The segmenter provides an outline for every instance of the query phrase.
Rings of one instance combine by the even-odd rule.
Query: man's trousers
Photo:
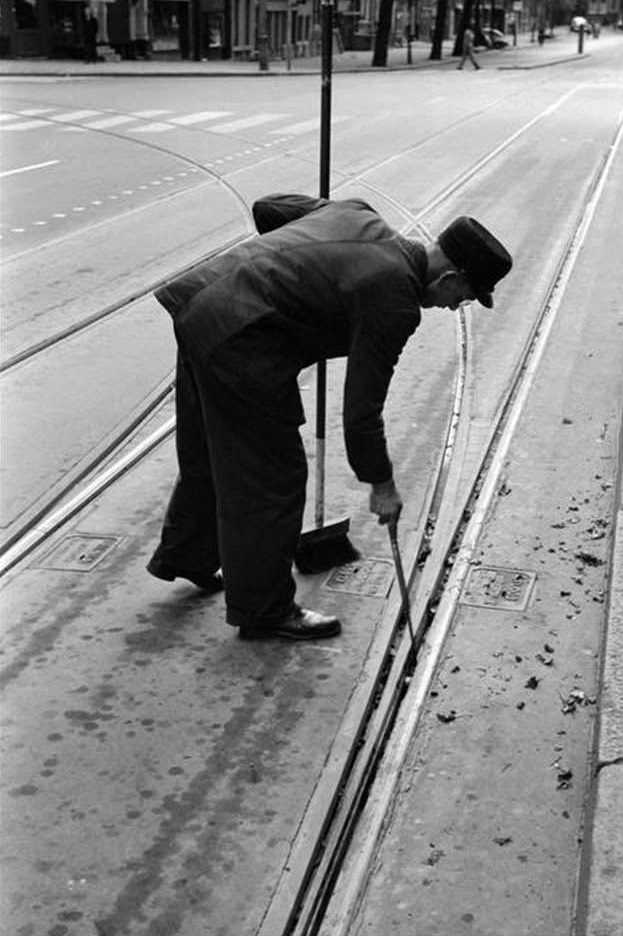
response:
[[[176,437],[179,473],[164,520],[161,541],[152,560],[181,570],[210,573],[222,568],[228,622],[235,626],[270,627],[282,621],[292,611],[295,588],[291,567],[302,524],[308,466],[299,431],[302,411],[297,381],[290,361],[289,376],[280,367],[279,355],[271,358],[250,340],[233,340],[217,348],[208,360],[193,361],[192,352],[179,352],[176,383]]]

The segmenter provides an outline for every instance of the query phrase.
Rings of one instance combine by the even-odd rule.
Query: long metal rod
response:
[[[417,646],[411,617],[409,592],[405,578],[404,571],[398,541],[398,521],[396,517],[388,522],[388,529],[391,549],[402,602],[401,612],[407,624],[414,653],[417,651]]]
[[[330,187],[331,137],[332,56],[333,0],[323,0],[321,7],[321,103],[320,126],[320,168],[319,193],[321,198],[329,198]],[[315,478],[315,506],[314,521],[317,528],[322,527],[324,522],[325,486],[326,414],[326,380],[327,368],[325,359],[317,362],[316,377],[316,455]]]

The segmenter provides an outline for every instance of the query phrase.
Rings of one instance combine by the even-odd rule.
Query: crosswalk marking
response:
[[[155,122],[133,128],[132,133],[156,133],[169,131],[175,129],[174,125],[170,123]]]
[[[272,122],[289,116],[281,113],[263,113],[221,124],[215,125],[210,127],[210,131],[216,133],[233,133],[239,130],[245,129],[260,125],[264,123]]]
[[[101,111],[95,110],[77,110],[59,114],[54,116],[52,120],[60,122],[74,122],[90,117],[94,117],[101,113]]]
[[[228,111],[210,111],[206,112],[200,112],[176,118],[171,118],[171,122],[177,125],[186,126],[205,121],[216,119],[220,117],[225,117],[230,115],[234,112]]]
[[[49,113],[56,108],[43,107],[45,108],[32,108],[20,110],[19,113],[23,116],[38,116],[42,114]]]
[[[44,127],[61,132],[85,132],[90,129],[101,130],[118,127],[132,134],[164,133],[173,130],[205,123],[210,132],[224,135],[257,128],[272,136],[297,136],[312,132],[317,132],[320,125],[319,117],[280,126],[274,129],[264,129],[264,125],[293,118],[289,113],[265,112],[239,117],[232,111],[204,111],[172,116],[173,111],[162,109],[149,109],[126,114],[116,114],[101,110],[86,109],[67,111],[55,108],[33,108],[15,113],[0,113],[0,131],[24,131]],[[330,121],[334,125],[348,119],[347,117],[335,117]],[[165,119],[149,121],[150,118],[159,116]],[[223,122],[216,121],[228,117],[234,118]],[[39,119],[36,114],[50,115]],[[27,121],[23,117],[33,117]]]
[[[84,124],[85,127],[89,129],[103,129],[134,122],[136,118],[129,116],[119,115],[105,118]]]
[[[318,129],[320,125],[320,118],[316,118],[300,122],[274,130],[267,131],[272,134],[289,135],[298,135]],[[331,119],[331,125],[341,122],[347,119],[346,117],[337,117]]]
[[[28,121],[3,125],[3,129],[8,130],[17,130],[19,131],[32,129],[38,127],[49,126],[49,122],[44,120],[39,120],[35,119],[35,120]]]
[[[135,117],[143,119],[147,119],[159,116],[173,112],[169,110],[155,109],[149,109],[135,112],[131,113]]]

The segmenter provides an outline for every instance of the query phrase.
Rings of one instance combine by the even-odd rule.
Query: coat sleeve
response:
[[[316,198],[300,194],[272,194],[259,199],[252,204],[252,211],[257,231],[261,234],[267,233],[297,219],[329,203],[326,199]]]
[[[368,311],[354,332],[348,357],[344,388],[343,417],[345,445],[349,464],[360,481],[368,483],[381,483],[392,479],[393,469],[388,453],[383,418],[383,410],[391,379],[403,347],[419,324],[419,308],[394,306],[384,314],[381,310]]]

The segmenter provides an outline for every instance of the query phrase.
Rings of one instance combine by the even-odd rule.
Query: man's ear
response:
[[[452,270],[448,270],[442,273],[441,273],[436,282],[440,284],[448,282],[449,280],[453,280],[457,278],[460,274],[456,271]]]

